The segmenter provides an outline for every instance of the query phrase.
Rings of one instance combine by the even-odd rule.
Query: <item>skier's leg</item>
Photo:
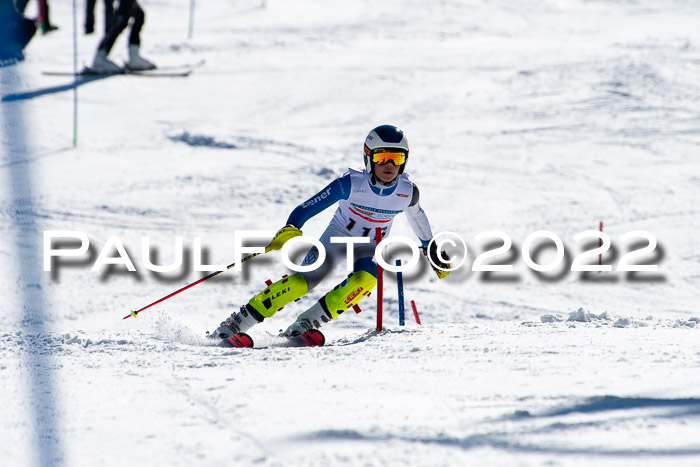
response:
[[[115,13],[114,9],[113,0],[104,0],[105,18],[105,33],[107,33],[111,24],[114,19]]]
[[[306,294],[309,290],[305,279],[302,274],[298,273],[289,276],[285,276],[262,291],[250,299],[246,306],[254,315],[264,319],[271,317],[289,303],[297,300]]]
[[[296,321],[281,334],[288,337],[296,336],[310,329],[321,327],[321,323],[326,323],[336,318],[346,310],[355,305],[370,293],[377,283],[376,274],[376,266],[370,257],[363,257],[354,263],[354,271],[343,281],[325,295],[310,308],[297,317]]]
[[[244,332],[263,320],[272,316],[287,304],[300,298],[308,292],[308,288],[304,278],[301,274],[297,273],[290,276],[286,276],[266,288],[251,298],[247,304],[242,306],[239,311],[235,312],[220,325],[215,332],[215,336],[225,338],[236,333]]]
[[[85,31],[86,34],[91,34],[94,30],[94,11],[96,3],[96,0],[86,0],[86,8]]]
[[[313,271],[294,274],[290,276],[286,276],[264,289],[249,300],[247,304],[242,306],[239,311],[235,312],[216,329],[214,336],[225,338],[236,333],[246,331],[256,324],[272,316],[287,304],[300,298],[314,288],[325,276],[345,253],[340,244],[330,243],[330,237],[335,234],[332,228],[327,228],[319,240],[326,252],[326,261]],[[318,257],[318,249],[314,246],[309,251],[302,262],[304,266],[315,264]]]
[[[110,24],[107,32],[99,45],[91,67],[95,72],[102,73],[118,73],[122,71],[121,67],[107,58],[114,44],[118,37],[127,26],[130,16],[129,12],[134,0],[121,0],[113,21]]]
[[[41,13],[40,18],[40,24],[43,34],[59,29],[55,25],[51,24],[50,17],[50,9],[49,5],[48,0],[39,0]]]
[[[144,11],[137,2],[138,1],[133,1],[132,6],[129,13],[134,20],[131,26],[129,40],[129,45],[140,45],[140,32],[145,21],[145,15]]]
[[[154,64],[140,55],[140,32],[145,20],[145,13],[135,0],[131,10],[131,15],[134,19],[131,28],[129,39],[128,52],[129,50],[129,60],[128,65],[131,70],[149,70],[157,68]]]
[[[322,300],[331,318],[336,318],[346,310],[358,303],[371,292],[377,283],[376,272],[376,266],[370,258],[362,258],[355,263],[355,269],[348,277],[323,297]]]
[[[235,312],[220,325],[213,334],[223,339],[237,333],[246,331],[256,324],[272,316],[287,304],[300,298],[313,288],[322,279],[322,275],[314,271],[310,273],[297,273],[290,276],[286,276],[264,289],[249,300],[247,304],[242,306],[239,311]],[[314,246],[307,254],[302,264],[314,263],[319,251]],[[307,281],[308,276],[311,286]]]
[[[135,0],[121,0],[117,9],[115,12],[114,20],[110,24],[107,33],[98,46],[98,50],[104,52],[105,56],[109,54],[117,38],[127,26],[131,15],[131,9]]]

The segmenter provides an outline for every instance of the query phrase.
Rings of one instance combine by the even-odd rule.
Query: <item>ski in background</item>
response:
[[[143,70],[131,70],[127,68],[122,68],[120,72],[110,73],[100,73],[95,71],[88,67],[86,67],[76,76],[81,77],[103,77],[125,75],[130,75],[150,77],[185,77],[190,75],[194,71],[190,68],[172,69],[161,70],[163,69]],[[43,71],[42,74],[48,76],[75,76],[73,72],[51,71]]]
[[[195,69],[205,64],[207,62],[203,59],[197,62],[182,64],[168,65],[160,66],[151,70],[131,70],[128,65],[124,65],[119,72],[111,73],[101,73],[94,70],[86,64],[77,76],[82,77],[122,75],[154,76],[167,77],[181,77],[188,76]],[[41,73],[47,76],[75,76],[74,72],[62,71],[58,71],[46,70]]]

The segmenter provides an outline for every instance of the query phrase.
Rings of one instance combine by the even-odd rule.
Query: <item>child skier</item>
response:
[[[326,250],[326,258],[322,266],[310,272],[299,272],[278,281],[257,294],[217,328],[213,335],[224,339],[246,331],[259,322],[271,317],[285,305],[300,298],[317,286],[336,264],[346,261],[346,248],[353,246],[342,243],[331,243],[331,237],[370,237],[370,243],[354,244],[354,272],[299,316],[281,335],[287,337],[294,337],[334,319],[365,297],[376,286],[376,264],[373,260],[375,228],[381,227],[383,237],[388,234],[395,216],[404,211],[412,229],[421,241],[423,253],[430,256],[434,270],[441,279],[449,273],[444,270],[449,259],[444,252],[440,253],[435,242],[431,244],[432,234],[428,219],[419,204],[419,191],[404,172],[409,153],[408,142],[401,129],[391,125],[383,125],[372,130],[366,138],[364,148],[365,170],[350,169],[343,177],[336,179],[320,192],[295,208],[289,216],[286,226],[277,232],[267,250],[279,249],[291,238],[302,235],[300,229],[310,219],[338,201],[339,205],[331,221],[319,240]],[[301,265],[313,265],[318,257],[318,249],[312,246]]]

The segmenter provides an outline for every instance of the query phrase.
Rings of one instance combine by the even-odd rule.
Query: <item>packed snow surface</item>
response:
[[[189,77],[114,76],[81,83],[77,88],[77,146],[73,147],[75,97],[71,76],[49,76],[43,71],[73,71],[73,14],[71,2],[51,2],[51,15],[60,30],[32,39],[22,63],[1,68],[0,235],[0,385],[4,402],[0,414],[0,463],[10,466],[431,465],[700,465],[700,208],[700,6],[696,2],[664,0],[429,1],[213,0],[195,3],[192,37],[187,37],[191,3],[186,0],[140,0],[146,14],[141,53],[162,68],[195,65]],[[199,250],[204,264],[231,264],[235,231],[280,229],[292,209],[351,167],[361,166],[363,138],[374,126],[387,123],[402,127],[412,147],[406,171],[417,186],[434,232],[455,232],[467,242],[465,265],[440,281],[425,263],[405,276],[407,326],[399,327],[395,274],[385,273],[384,331],[376,332],[376,294],[323,328],[328,344],[320,348],[289,348],[276,334],[346,276],[341,267],[306,297],[251,330],[256,349],[223,349],[204,336],[272,279],[287,273],[277,252],[247,262],[243,272],[228,271],[123,321],[124,316],[204,276],[193,268]],[[54,259],[50,273],[44,270],[45,231],[81,231],[91,245],[80,257]],[[598,246],[598,237],[574,240],[577,233],[599,230],[601,222],[613,245],[601,258],[611,272],[572,272],[569,267],[579,254]],[[565,255],[552,271],[536,272],[524,257],[544,265],[556,259],[551,239],[526,246],[527,236],[546,229],[561,239]],[[503,245],[503,237],[487,231],[500,231],[513,241],[511,249],[483,262],[514,266],[507,272],[472,272],[476,256]],[[82,34],[85,3],[78,1],[78,65],[91,63],[100,36]],[[650,244],[638,231],[648,232],[658,245],[632,259],[631,264],[658,265],[658,272],[618,272],[621,258]],[[163,265],[178,259],[177,237],[182,238],[183,266],[168,274],[148,271],[145,259]],[[334,211],[329,209],[304,225],[304,234],[319,237]],[[119,264],[90,270],[97,260],[117,257],[120,244],[137,271]],[[125,61],[128,33],[121,34],[110,57]],[[391,234],[415,238],[404,218],[398,216]],[[423,325],[416,324],[407,301],[414,299]],[[101,2],[95,31],[103,31]],[[75,240],[56,247],[78,248]],[[582,262],[598,264],[596,253]]]

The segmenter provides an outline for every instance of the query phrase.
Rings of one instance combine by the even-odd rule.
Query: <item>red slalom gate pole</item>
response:
[[[377,262],[377,325],[376,329],[379,333],[383,328],[382,306],[383,308],[383,270]],[[381,228],[377,227],[375,230],[375,241],[377,246],[381,241]]]
[[[419,316],[414,300],[411,300],[410,302],[413,310],[415,319],[417,324],[421,325],[420,319]]]

